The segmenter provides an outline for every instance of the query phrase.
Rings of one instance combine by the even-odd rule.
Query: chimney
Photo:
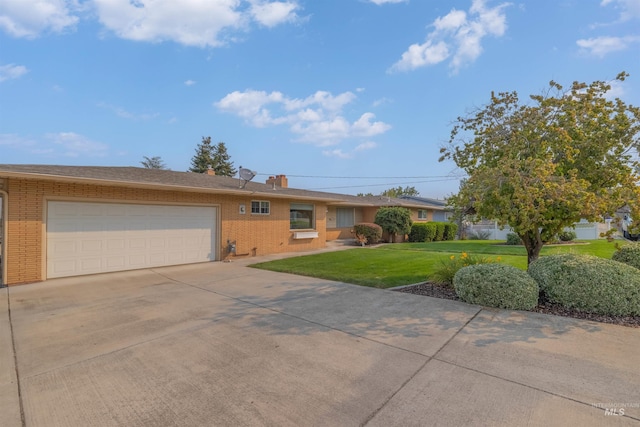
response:
[[[207,175],[211,175],[211,176],[215,175],[215,170],[209,165],[207,170],[206,173]]]
[[[276,186],[283,188],[288,188],[288,181],[286,175],[276,175],[275,177],[271,176],[266,180],[266,184]]]

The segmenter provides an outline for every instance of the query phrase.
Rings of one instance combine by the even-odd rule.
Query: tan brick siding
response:
[[[219,206],[219,227],[217,252],[221,259],[227,255],[227,240],[236,241],[236,256],[252,256],[323,248],[326,243],[326,204],[315,202],[316,228],[320,237],[313,239],[293,240],[293,233],[289,229],[289,203],[295,200],[274,199],[189,192],[155,190],[124,187],[66,183],[39,180],[7,179],[6,191],[9,197],[3,202],[7,204],[6,283],[10,285],[41,281],[45,279],[46,207],[47,200],[100,201],[143,203],[192,204]],[[271,212],[268,216],[251,214],[251,200],[269,200]],[[246,214],[240,214],[240,204],[246,205]]]

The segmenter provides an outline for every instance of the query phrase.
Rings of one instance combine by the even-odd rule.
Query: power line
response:
[[[437,179],[418,181],[407,182],[385,183],[375,184],[353,185],[345,186],[323,187],[309,188],[309,190],[320,190],[339,189],[352,188],[373,187],[388,186],[425,183],[440,182],[458,180],[459,178],[449,177],[445,179]]]
[[[286,174],[287,177],[304,178],[336,179],[424,179],[441,178],[458,179],[461,177],[456,177],[451,175],[429,176],[324,176],[302,175],[292,175]],[[265,176],[270,176],[281,175],[279,174],[273,174],[259,173],[256,175]]]

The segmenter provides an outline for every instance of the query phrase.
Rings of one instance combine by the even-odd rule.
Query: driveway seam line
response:
[[[369,415],[361,425],[364,426],[370,422],[397,394],[426,367],[428,363],[434,359],[438,353],[466,327],[469,323],[475,319],[482,310],[481,308],[463,325],[435,352],[433,356],[429,357],[422,366],[421,366],[404,382],[399,386],[397,390],[393,393],[374,411]]]
[[[21,424],[23,427],[26,426],[26,421],[23,401],[21,383],[18,364],[16,345],[13,323],[11,307],[10,290],[7,286],[7,304],[9,323],[10,330],[15,373],[17,386],[19,407],[20,412]]]
[[[518,381],[503,377],[466,366],[438,358],[435,356],[431,359],[450,365],[470,371],[474,372],[517,385],[553,396],[596,409],[603,409],[583,401],[551,391],[547,390],[531,385],[526,384]],[[622,416],[633,420],[640,421],[640,418],[634,417],[626,414]]]

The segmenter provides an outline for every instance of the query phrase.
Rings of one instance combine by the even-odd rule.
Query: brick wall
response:
[[[264,197],[251,198],[242,196],[207,194],[191,192],[152,190],[124,187],[91,185],[20,179],[7,179],[6,191],[9,197],[3,201],[7,204],[6,281],[9,285],[35,282],[45,280],[46,208],[47,200],[57,200],[132,203],[200,204],[219,206],[219,231],[217,252],[220,258],[227,256],[227,240],[236,242],[236,256],[251,256],[316,249],[326,246],[326,206],[322,203],[315,203],[316,227],[320,237],[313,239],[293,240],[293,234],[289,229],[289,204],[294,200],[271,199]],[[251,200],[266,200],[270,202],[270,215],[251,215]],[[240,205],[245,205],[245,214],[240,214]]]

